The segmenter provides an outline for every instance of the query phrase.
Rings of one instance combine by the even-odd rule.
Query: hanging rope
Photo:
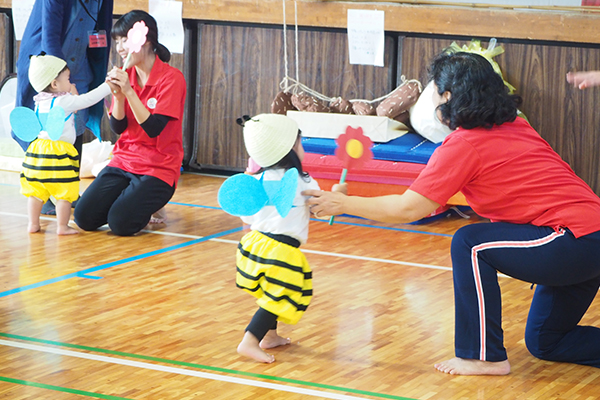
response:
[[[285,93],[294,93],[292,94],[304,93],[325,102],[330,103],[340,98],[340,97],[330,98],[316,91],[301,83],[299,77],[299,55],[298,20],[297,1],[294,1],[295,9],[295,46],[296,68],[296,79],[289,77],[288,64],[287,35],[286,10],[286,0],[282,0],[283,6],[283,31],[284,53],[284,62],[285,76],[280,84],[281,90]],[[351,99],[350,102],[364,102],[370,104],[380,102],[388,97],[392,94],[390,93],[372,100],[360,99]],[[401,75],[401,86],[410,83],[417,83],[419,87],[419,91],[422,92],[422,84],[417,80],[413,79],[407,81],[404,75]]]
[[[299,80],[299,54],[298,45],[299,41],[298,36],[297,2],[294,0],[295,10],[295,48],[296,70],[296,80],[293,80],[289,75],[288,51],[287,48],[287,34],[286,11],[286,0],[282,0],[283,6],[283,32],[284,54],[284,62],[285,76],[280,84],[280,88],[286,93],[292,91],[295,95],[297,92],[297,84],[296,84]],[[290,85],[290,81],[296,82]]]
[[[298,30],[298,18],[297,5],[297,1],[294,1],[295,9],[295,52],[296,60],[296,82],[300,82],[299,75],[299,52],[298,47],[299,49],[298,43],[299,45]]]
[[[283,0],[283,33],[284,55],[284,66],[285,76],[280,85],[280,86],[286,93],[289,89],[287,79],[289,75],[288,72],[288,67],[287,44],[287,32],[286,15],[286,11],[285,0]]]

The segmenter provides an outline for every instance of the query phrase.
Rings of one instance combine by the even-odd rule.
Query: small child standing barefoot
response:
[[[310,210],[306,202],[307,197],[300,194],[304,189],[319,189],[318,183],[302,170],[301,162],[304,156],[299,130],[295,121],[283,115],[275,114],[262,114],[251,118],[238,119],[238,123],[243,126],[245,146],[251,158],[261,167],[253,176],[261,181],[280,181],[289,169],[296,168],[299,175],[292,207],[285,217],[281,216],[275,206],[267,205],[255,214],[241,219],[251,226],[251,231],[241,239],[236,256],[237,270],[236,285],[256,297],[259,308],[254,315],[237,349],[238,353],[263,363],[272,363],[276,359],[264,350],[292,343],[290,339],[279,336],[277,332],[277,322],[296,324],[307,308],[312,298],[312,272],[305,257],[298,247],[307,241]]]
[[[51,109],[58,106],[64,108],[65,120],[62,135],[56,140],[52,140],[47,131],[42,130],[36,139],[31,142],[26,153],[21,176],[21,193],[28,198],[29,233],[34,233],[40,231],[40,216],[43,204],[52,196],[56,199],[57,234],[62,235],[75,234],[79,232],[68,225],[71,213],[71,205],[79,196],[79,164],[80,156],[74,146],[76,135],[74,123],[76,111],[87,108],[97,103],[110,94],[111,90],[108,84],[104,83],[86,94],[78,95],[75,86],[70,83],[70,72],[65,61],[60,58],[43,54],[36,56],[30,58],[29,79],[32,86],[38,93],[34,98],[36,114],[31,116],[39,119],[41,125],[45,127],[46,119]]]

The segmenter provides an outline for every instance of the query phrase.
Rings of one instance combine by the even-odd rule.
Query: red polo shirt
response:
[[[456,192],[461,191],[469,204],[477,214],[490,220],[557,228],[567,227],[578,237],[600,230],[600,198],[572,170],[537,132],[522,117],[491,129],[477,128],[469,130],[460,128],[450,134],[433,154],[426,167],[411,186],[410,189],[442,205]]]
[[[134,174],[154,176],[175,187],[180,174],[183,157],[182,134],[182,124],[185,98],[186,94],[186,84],[183,74],[177,69],[161,61],[157,56],[146,85],[142,88],[138,85],[135,67],[128,69],[130,84],[142,102],[152,114],[161,114],[171,118],[161,133],[156,138],[150,138],[137,122],[133,113],[126,101],[125,108],[128,126],[116,143],[113,150],[114,156],[108,166],[119,168]]]

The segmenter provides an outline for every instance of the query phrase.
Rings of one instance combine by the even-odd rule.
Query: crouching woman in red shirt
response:
[[[111,34],[116,43],[116,50],[127,64],[125,71],[115,67],[107,76],[113,90],[113,101],[110,120],[111,129],[120,136],[114,147],[112,159],[83,194],[77,203],[74,214],[76,224],[82,229],[88,231],[94,230],[107,223],[115,234],[123,236],[133,235],[142,229],[150,222],[152,215],[162,209],[173,196],[180,173],[183,156],[182,135],[182,122],[186,90],[185,78],[179,70],[166,64],[170,58],[169,50],[158,42],[157,24],[153,17],[144,11],[134,10],[124,15],[115,23]],[[147,39],[139,52],[133,52],[129,58],[126,42],[128,32],[137,21],[143,21],[148,28]]]
[[[340,192],[305,191],[314,213],[324,215],[350,214],[381,221],[399,223],[417,220],[436,210],[460,190],[474,211],[493,222],[467,225],[458,230],[453,237],[451,249],[455,302],[455,358],[435,364],[437,370],[451,374],[474,375],[504,375],[511,371],[503,341],[501,294],[497,278],[499,272],[524,281],[537,284],[526,325],[525,342],[530,352],[540,359],[589,365],[600,368],[600,328],[578,325],[600,288],[600,199],[571,169],[525,120],[516,116],[521,97],[509,93],[502,80],[485,58],[474,53],[444,53],[434,60],[429,71],[436,88],[433,97],[439,119],[453,130],[434,153],[423,171],[404,194],[370,198],[347,196]]]

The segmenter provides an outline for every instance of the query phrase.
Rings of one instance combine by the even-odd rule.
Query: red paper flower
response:
[[[371,149],[373,143],[368,137],[364,135],[361,127],[354,128],[347,126],[345,134],[340,135],[336,140],[337,146],[335,153],[336,157],[341,160],[345,169],[359,168],[366,162],[372,159],[373,155]]]
[[[137,21],[129,31],[127,35],[127,39],[126,43],[128,48],[129,53],[139,52],[145,43],[147,38],[148,28],[144,21]]]

